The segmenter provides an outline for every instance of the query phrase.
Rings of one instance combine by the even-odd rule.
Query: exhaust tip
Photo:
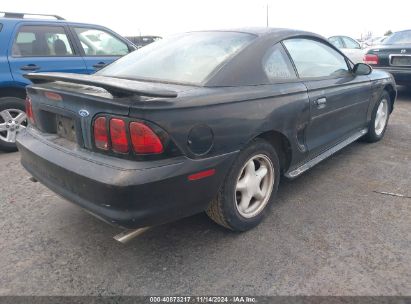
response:
[[[117,241],[124,244],[128,243],[130,241],[135,238],[139,236],[149,229],[151,227],[142,227],[144,228],[140,228],[133,230],[126,230],[114,236],[113,238]]]

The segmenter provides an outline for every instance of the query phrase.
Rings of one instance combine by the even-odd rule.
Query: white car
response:
[[[389,36],[382,36],[384,37],[379,37],[373,38],[364,42],[364,48],[365,54],[371,49],[376,47],[377,46],[382,44]]]
[[[368,47],[369,47],[382,44],[383,41],[389,37],[390,36],[385,36],[381,37],[375,37],[364,42],[364,44]]]
[[[365,53],[365,49],[362,49],[361,44],[356,40],[347,36],[333,36],[329,38],[328,37],[328,41],[336,47],[340,49],[354,64],[363,62],[363,58]]]

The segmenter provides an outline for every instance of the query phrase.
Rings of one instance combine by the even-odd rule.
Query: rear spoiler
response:
[[[160,84],[153,84],[139,81],[94,75],[88,75],[69,73],[30,73],[23,76],[36,84],[60,81],[72,83],[88,85],[102,88],[106,90],[114,96],[121,97],[136,95],[151,97],[156,97],[175,98],[178,94],[174,91],[162,88]]]

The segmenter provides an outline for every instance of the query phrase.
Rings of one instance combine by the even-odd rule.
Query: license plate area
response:
[[[74,120],[68,117],[67,117],[60,115],[56,115],[56,132],[59,137],[66,139],[72,142],[77,142],[76,128]]]
[[[406,55],[400,56],[390,55],[391,59],[390,62],[392,66],[411,66],[411,57],[410,55]]]

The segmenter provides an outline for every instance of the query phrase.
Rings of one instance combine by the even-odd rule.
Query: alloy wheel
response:
[[[241,216],[248,218],[252,218],[261,212],[267,204],[270,198],[273,189],[274,179],[274,169],[271,160],[266,155],[260,154],[249,159],[243,167],[237,180],[235,192],[235,200],[237,209]]]
[[[16,137],[19,132],[27,126],[27,118],[25,112],[21,110],[17,109],[7,109],[0,112],[0,140],[9,143],[13,143],[16,141]]]
[[[385,128],[387,122],[388,116],[388,102],[386,99],[382,99],[379,105],[376,113],[375,122],[375,132],[377,136],[380,136]]]

